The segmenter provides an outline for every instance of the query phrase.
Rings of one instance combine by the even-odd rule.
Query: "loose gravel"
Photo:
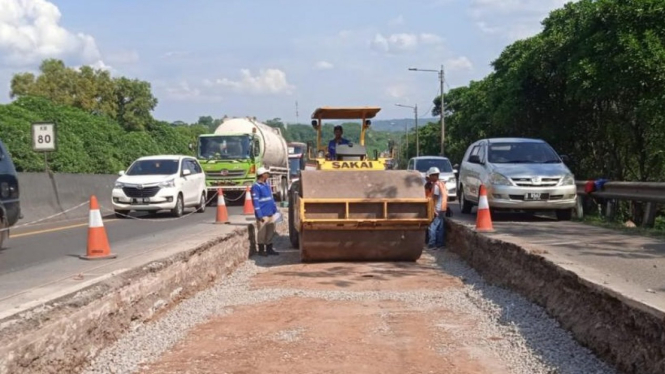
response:
[[[228,277],[223,279],[212,287],[177,305],[160,319],[140,326],[127,334],[113,345],[99,354],[82,373],[86,374],[109,373],[136,373],[139,369],[139,365],[153,361],[184,337],[190,328],[205,321],[211,317],[233,312],[233,307],[268,302],[291,296],[346,301],[375,300],[391,300],[400,301],[420,310],[426,310],[444,307],[458,314],[480,321],[475,329],[466,330],[446,324],[445,318],[435,322],[438,329],[449,336],[459,337],[460,342],[471,341],[492,350],[508,364],[515,374],[569,374],[577,373],[594,374],[598,373],[611,374],[617,372],[599,360],[587,349],[582,347],[541,308],[512,292],[486,284],[480,276],[454,255],[445,252],[437,254],[435,259],[431,254],[424,254],[431,266],[464,280],[463,289],[391,291],[364,291],[360,292],[319,290],[315,291],[278,288],[254,290],[250,289],[250,281],[254,275],[266,270],[266,264],[293,263],[297,257],[296,252],[282,252],[281,256],[270,257],[247,261]],[[301,331],[284,331],[273,338],[283,340],[298,339]],[[288,248],[287,239],[280,236],[275,248]],[[433,348],[442,353],[460,347],[440,346]],[[388,325],[377,327],[380,332],[389,333]]]

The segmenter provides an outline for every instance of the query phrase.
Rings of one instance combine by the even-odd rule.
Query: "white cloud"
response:
[[[71,32],[59,25],[61,14],[56,5],[45,0],[0,0],[0,54],[8,64],[23,66],[34,64],[46,58],[70,58],[82,63],[90,63],[101,60],[101,55],[93,37],[87,34]]]
[[[199,87],[194,87],[186,80],[182,80],[176,83],[172,83],[158,80],[153,83],[155,90],[159,95],[163,95],[167,100],[185,102],[198,102],[200,103],[205,102],[212,103],[224,101],[223,97],[213,92],[207,92],[210,90],[205,90]]]
[[[470,0],[470,13],[478,28],[484,33],[501,37],[510,41],[521,39],[532,36],[541,31],[542,27],[540,22],[553,10],[561,7],[571,0]]]
[[[450,59],[445,61],[446,70],[452,71],[471,70],[473,69],[473,65],[471,61],[465,56],[459,56],[461,57]]]
[[[392,34],[387,37],[378,32],[370,42],[370,47],[375,50],[387,53],[400,53],[415,50],[420,45],[425,45],[440,44],[443,40],[438,36],[433,34],[423,33],[424,34],[402,33]]]
[[[287,80],[286,73],[279,69],[270,68],[270,69],[261,69],[258,75],[252,76],[249,69],[241,69],[241,79],[235,81],[227,78],[217,79],[213,81],[207,80],[203,83],[209,87],[220,87],[229,88],[239,93],[256,94],[290,94],[295,90],[295,86],[291,85]]]
[[[165,59],[170,58],[174,58],[186,56],[190,54],[190,52],[182,51],[171,51],[164,53],[161,57]]]
[[[315,64],[314,68],[317,70],[324,70],[333,69],[334,67],[335,66],[331,63],[326,61],[319,61]]]
[[[409,87],[404,84],[393,84],[395,85],[388,86],[385,91],[385,94],[389,97],[395,99],[402,99],[404,98],[408,95],[409,91]]]

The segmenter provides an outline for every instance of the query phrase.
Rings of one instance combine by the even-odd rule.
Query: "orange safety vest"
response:
[[[447,209],[448,196],[448,192],[446,187],[445,184],[440,181],[435,182],[437,183],[435,184],[439,186],[440,193],[442,194],[442,202],[441,211],[446,211]],[[432,203],[434,204],[433,194],[434,186],[429,190],[430,191],[426,190],[426,197],[432,199]]]

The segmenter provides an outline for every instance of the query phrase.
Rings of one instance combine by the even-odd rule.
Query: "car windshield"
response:
[[[297,175],[300,169],[300,161],[302,160],[295,158],[290,158],[289,161],[289,166],[290,174],[293,175]]]
[[[560,163],[561,161],[556,153],[547,143],[539,142],[506,142],[502,143],[491,143],[489,147],[488,160],[491,163]]]
[[[153,160],[141,160],[134,162],[128,170],[126,174],[131,176],[142,175],[170,175],[178,173],[179,160],[163,159],[155,159]]]
[[[198,157],[201,159],[250,159],[250,140],[248,135],[238,135],[236,136],[205,136],[199,138]]]
[[[13,174],[15,173],[15,169],[13,166],[10,156],[4,152],[3,148],[5,147],[3,145],[0,141],[0,174]]]
[[[291,144],[288,145],[288,150],[289,154],[300,154],[305,152],[305,147],[301,145]]]
[[[452,165],[448,159],[428,158],[424,159],[420,159],[416,160],[416,164],[415,167],[419,172],[424,173],[432,167],[437,167],[441,173],[453,173]]]

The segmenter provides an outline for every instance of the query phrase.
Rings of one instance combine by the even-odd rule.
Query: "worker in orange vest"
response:
[[[447,210],[448,196],[448,192],[445,183],[441,182],[439,179],[440,170],[436,167],[432,167],[427,171],[426,175],[432,185],[431,196],[434,200],[434,219],[430,225],[429,230],[429,236],[427,245],[428,249],[436,250],[445,247],[445,228],[444,219]]]

